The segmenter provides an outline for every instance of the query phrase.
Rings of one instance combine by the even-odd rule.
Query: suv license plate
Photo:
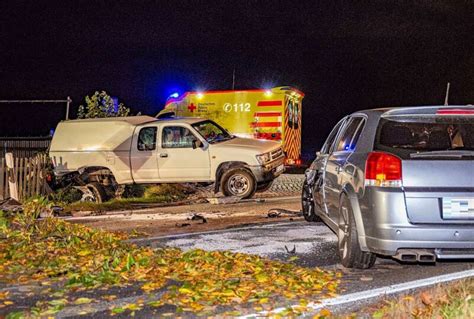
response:
[[[443,219],[474,219],[474,198],[456,198],[446,197],[442,199],[442,209]]]

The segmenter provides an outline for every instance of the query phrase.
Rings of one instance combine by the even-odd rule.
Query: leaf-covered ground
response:
[[[95,302],[90,298],[76,299],[68,298],[68,292],[87,289],[92,290],[102,287],[134,285],[139,283],[144,293],[165,289],[159,298],[147,303],[155,308],[173,304],[178,311],[191,312],[202,315],[208,314],[217,306],[231,306],[243,303],[254,304],[257,309],[271,307],[276,296],[299,302],[304,306],[306,301],[336,294],[339,274],[315,268],[310,269],[299,267],[289,262],[285,263],[264,259],[257,256],[237,253],[196,250],[184,252],[173,248],[156,249],[137,246],[124,242],[125,235],[98,230],[52,218],[38,221],[36,217],[41,204],[33,201],[26,205],[24,213],[9,216],[0,212],[0,284],[26,284],[35,281],[54,288],[49,291],[50,296],[58,298],[43,303],[39,302],[31,309],[9,316],[39,316],[52,315],[67,306]],[[133,313],[139,305],[110,309],[110,314]],[[0,296],[0,308],[9,305],[8,294]]]
[[[385,301],[379,304],[375,307],[368,308],[363,312],[371,313],[371,317],[375,319],[410,318],[416,319],[433,318],[457,318],[461,319],[468,318],[474,318],[474,279],[470,278],[453,283],[438,286],[423,290],[415,294],[405,295],[395,299]],[[357,318],[357,313],[352,316]]]

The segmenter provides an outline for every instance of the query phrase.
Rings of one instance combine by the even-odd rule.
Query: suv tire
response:
[[[359,244],[357,231],[352,208],[349,199],[346,195],[342,195],[339,207],[339,218],[337,236],[338,234],[338,251],[341,263],[344,267],[349,268],[367,269],[372,267],[375,263],[376,259],[376,255],[372,253],[362,251]]]
[[[303,183],[301,199],[302,197],[302,213],[305,220],[309,222],[319,222],[321,221],[320,217],[316,215],[315,206],[315,205],[311,188],[308,184],[306,180]]]
[[[255,178],[252,173],[247,170],[243,168],[239,168],[235,169],[232,169],[225,173],[224,174],[221,181],[221,188],[225,196],[236,196],[245,199],[250,198],[256,193],[257,187]]]

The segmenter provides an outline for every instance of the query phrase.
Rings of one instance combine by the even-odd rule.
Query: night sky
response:
[[[451,82],[450,102],[454,104],[474,104],[474,1],[332,1],[112,1],[4,1],[0,3],[0,99],[62,98],[71,95],[74,109],[82,102],[84,96],[102,88],[136,111],[154,115],[162,108],[167,96],[175,91],[218,89],[231,89],[232,73],[236,69],[236,88],[241,89],[285,85],[291,85],[306,93],[303,105],[303,149],[311,153],[319,147],[331,128],[343,115],[361,109],[385,106],[443,104],[447,81]],[[64,115],[64,107],[57,105],[0,105],[0,135],[45,135]]]

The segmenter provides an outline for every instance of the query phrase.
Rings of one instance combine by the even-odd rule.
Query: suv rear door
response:
[[[413,223],[445,224],[474,223],[474,111],[471,115],[453,111],[448,113],[445,108],[422,115],[412,115],[408,114],[384,117],[380,121],[374,146],[376,150],[389,152],[398,156],[402,159],[402,182],[405,195],[408,218]]]

